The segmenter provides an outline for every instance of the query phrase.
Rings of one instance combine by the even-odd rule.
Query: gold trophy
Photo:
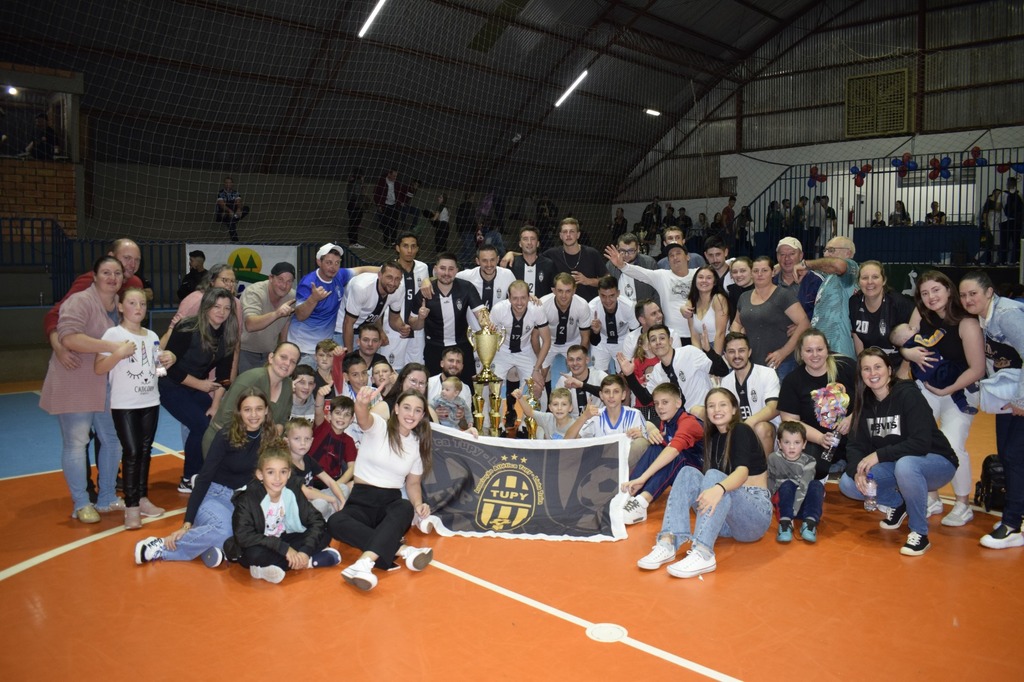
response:
[[[526,378],[527,392],[526,399],[533,410],[539,410],[541,407],[540,401],[535,398],[534,391],[534,381],[532,377]],[[529,439],[536,439],[538,425],[536,421],[533,417],[525,417],[524,422]]]
[[[469,342],[481,360],[482,371],[474,377],[473,414],[474,425],[478,432],[485,435],[498,436],[500,419],[500,388],[502,379],[494,373],[491,367],[495,355],[505,338],[505,329],[495,330],[490,323],[489,316],[484,310],[481,321],[482,329],[476,332],[469,330],[467,334]],[[491,385],[490,400],[490,425],[489,434],[485,434],[483,426],[485,400],[482,392],[487,384]]]

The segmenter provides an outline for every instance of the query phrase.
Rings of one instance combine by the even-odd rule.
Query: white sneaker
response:
[[[374,588],[377,584],[377,577],[372,573],[373,565],[372,559],[360,559],[342,571],[341,575],[346,582],[363,591],[368,591]]]
[[[252,578],[265,580],[268,582],[275,584],[282,582],[285,576],[285,571],[279,567],[271,565],[263,567],[259,566],[250,566],[250,574]]]
[[[927,507],[927,517],[940,514],[944,511],[944,506],[942,500],[938,498],[933,499],[935,500],[930,500]]]
[[[671,576],[682,578],[692,578],[716,570],[716,560],[714,555],[706,559],[697,551],[692,549],[687,552],[686,557],[680,561],[670,565],[667,570]]]
[[[647,517],[647,508],[649,503],[640,495],[635,497],[630,497],[623,506],[624,518],[624,524],[631,525],[645,521]]]
[[[676,557],[676,550],[661,544],[656,544],[650,553],[637,561],[638,567],[645,570],[655,570],[667,563],[674,561]]]
[[[400,557],[405,559],[405,564],[408,569],[414,571],[422,571],[431,563],[433,556],[433,552],[431,548],[421,548],[407,547]]]
[[[990,533],[981,538],[980,543],[983,547],[994,549],[1003,549],[1024,546],[1024,535],[1019,530],[1015,531],[1001,524]]]
[[[957,501],[950,512],[942,519],[941,524],[947,526],[957,527],[962,526],[973,519],[974,515],[972,509],[965,503]]]

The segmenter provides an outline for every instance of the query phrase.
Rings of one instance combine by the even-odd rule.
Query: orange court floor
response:
[[[920,558],[899,555],[907,530],[880,530],[878,519],[830,485],[817,545],[775,543],[775,524],[761,541],[744,545],[725,538],[716,545],[718,571],[688,581],[637,569],[636,560],[648,552],[660,527],[665,497],[654,504],[647,522],[629,527],[626,541],[597,543],[437,537],[410,530],[409,543],[434,548],[435,562],[420,574],[404,569],[381,575],[378,588],[363,594],[344,583],[337,568],[290,572],[279,586],[254,580],[238,565],[207,569],[201,562],[133,564],[133,545],[145,535],[165,535],[178,526],[187,497],[176,492],[181,456],[167,453],[153,458],[150,497],[169,512],[136,532],[123,531],[121,514],[106,514],[100,524],[84,525],[69,518],[69,498],[59,470],[0,479],[0,601],[2,605],[0,674],[4,680],[364,679],[439,680],[715,680],[950,679],[1021,680],[1017,657],[1024,592],[1021,588],[1022,550],[988,551],[977,544],[997,517],[978,510],[967,527],[947,528],[930,518],[932,549]],[[975,471],[994,448],[993,417],[979,414],[968,442]],[[358,555],[354,548],[337,544],[346,566]],[[7,385],[9,391],[38,390],[37,385]],[[30,417],[6,413],[5,421]]]

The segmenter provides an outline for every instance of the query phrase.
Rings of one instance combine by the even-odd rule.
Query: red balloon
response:
[[[905,152],[901,157],[904,163],[906,164],[912,158],[912,154],[909,152]]]
[[[900,178],[901,177],[905,177],[908,173],[908,168],[905,166],[900,166],[897,171]]]
[[[939,176],[940,170],[938,169],[932,169],[928,174],[928,178],[931,180],[936,180]]]
[[[854,179],[855,186],[860,187],[862,187],[864,183],[864,178],[859,175]]]
[[[965,167],[973,167],[977,164],[974,158],[968,158],[963,161],[962,165]]]
[[[828,177],[826,174],[822,174],[817,176],[817,178],[816,178],[819,183],[823,183],[827,181]]]
[[[861,167],[861,172],[863,173],[867,173],[871,172],[873,168],[871,164],[866,164]]]
[[[982,149],[978,146],[974,146],[971,151],[971,154],[974,159],[978,158],[981,154]]]
[[[940,160],[936,158],[932,158],[929,163],[931,167],[936,168],[940,166]]]
[[[997,166],[997,170],[1000,174],[1008,172],[1010,168],[1010,164],[1000,164],[998,165]]]

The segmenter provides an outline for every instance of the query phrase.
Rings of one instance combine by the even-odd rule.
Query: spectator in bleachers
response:
[[[243,205],[240,193],[235,189],[233,178],[225,177],[223,181],[223,186],[219,191],[215,206],[215,221],[227,223],[230,241],[238,242],[237,226],[239,221],[245,218],[250,213],[250,207]]]
[[[784,235],[784,215],[777,200],[771,201],[767,210],[765,221],[765,233],[767,237],[768,245],[769,250],[771,244],[777,244]]]
[[[615,211],[615,215],[612,222],[611,230],[612,240],[615,241],[621,235],[629,231],[628,219],[625,218],[623,208],[619,207]],[[671,207],[668,208],[671,212]]]
[[[937,201],[933,201],[930,206],[931,210],[926,216],[925,223],[931,225],[942,225],[946,223],[946,214],[940,210],[939,204]]]
[[[374,194],[374,202],[377,212],[379,225],[382,232],[382,237],[385,247],[389,247],[393,244],[398,223],[401,216],[401,209],[405,200],[405,194],[397,183],[398,171],[392,168],[379,179]]]
[[[1003,200],[1004,219],[1000,225],[999,262],[1003,264],[1018,262],[1019,254],[1019,244],[1021,237],[1021,229],[1024,224],[1024,203],[1017,189],[1018,183],[1017,178],[1008,178]]]
[[[737,256],[751,256],[753,252],[752,245],[752,241],[755,228],[749,206],[743,206],[740,211],[734,222],[734,228],[736,243],[736,247],[733,253]]]
[[[25,153],[38,160],[53,160],[56,152],[56,134],[53,128],[49,124],[47,113],[39,113],[35,118],[35,128],[32,134],[31,140],[25,149]]]
[[[470,195],[466,194],[457,209],[455,220],[459,246],[458,256],[460,264],[467,264],[471,262],[476,249],[475,236],[475,207],[471,200]]]
[[[912,224],[912,219],[907,211],[903,201],[897,200],[893,211],[889,216],[888,222],[890,226],[907,226]]]
[[[535,218],[535,223],[541,235],[541,248],[546,249],[553,247],[555,242],[553,229],[558,219],[559,209],[550,199],[548,195],[544,194],[541,198],[536,207]]]

